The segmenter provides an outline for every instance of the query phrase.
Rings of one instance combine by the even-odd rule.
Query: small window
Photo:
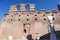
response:
[[[28,14],[27,16],[29,16]]]
[[[43,19],[46,20],[46,18]]]
[[[27,21],[29,20],[28,18]]]
[[[19,19],[18,19],[19,21],[21,20]]]
[[[53,13],[52,16],[54,16]]]
[[[21,16],[20,14],[19,17]]]
[[[34,15],[37,16],[37,14]]]
[[[34,19],[37,20],[37,19],[38,18]]]
[[[46,14],[42,15],[45,16],[45,15]]]
[[[13,20],[12,18],[11,21]]]
[[[52,19],[55,20],[55,18]]]

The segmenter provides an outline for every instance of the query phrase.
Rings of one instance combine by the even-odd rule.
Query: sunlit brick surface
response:
[[[39,33],[41,37],[42,36],[46,34],[51,32],[50,31],[49,22],[47,17],[50,15],[54,16],[53,17],[53,19],[55,31],[59,31],[60,29],[60,11],[52,10],[47,11],[45,10],[35,11],[35,4],[19,4],[17,5],[13,5],[10,7],[10,11],[6,14],[4,16],[1,22],[0,23],[0,38],[7,38],[7,40],[9,36],[12,36],[14,40],[15,39],[20,39],[22,36],[27,37],[27,35],[31,34],[33,39],[36,39],[36,33]],[[27,11],[25,7],[27,6],[30,5],[30,9],[28,12],[28,9]],[[17,6],[20,5],[21,7],[19,11],[17,10]]]

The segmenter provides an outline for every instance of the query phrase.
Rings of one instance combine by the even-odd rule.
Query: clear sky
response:
[[[36,4],[36,10],[44,9],[48,10],[55,9],[57,10],[57,4],[60,3],[60,0],[0,0],[0,21],[2,19],[3,15],[9,11],[11,5],[23,3],[26,4],[27,3]]]

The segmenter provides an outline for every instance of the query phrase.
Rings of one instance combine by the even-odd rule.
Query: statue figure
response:
[[[50,25],[50,29],[51,33],[50,36],[50,40],[57,40],[56,35],[54,31],[56,31],[54,29],[53,20],[52,22],[53,17],[52,16],[48,16],[48,19],[50,24],[48,25]]]

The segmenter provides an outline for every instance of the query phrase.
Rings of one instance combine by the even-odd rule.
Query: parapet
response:
[[[28,10],[31,11],[35,11],[35,4],[16,4],[18,5],[14,5],[10,7],[10,11],[18,11],[17,9],[17,6],[20,6],[20,10],[19,11],[29,11],[25,8],[27,7],[25,6],[29,6],[30,9]]]
[[[42,9],[38,12],[41,13],[45,13],[47,11],[44,9]]]
[[[18,5],[14,5],[10,7],[10,11],[17,11],[17,10],[16,6]]]
[[[57,10],[53,9],[49,12],[53,13],[57,13]]]
[[[30,4],[30,11],[35,11],[35,4]]]
[[[58,11],[54,9],[50,10],[41,9],[39,12],[40,14],[43,13],[47,13],[45,14],[49,13],[53,13],[54,14],[58,12]]]

